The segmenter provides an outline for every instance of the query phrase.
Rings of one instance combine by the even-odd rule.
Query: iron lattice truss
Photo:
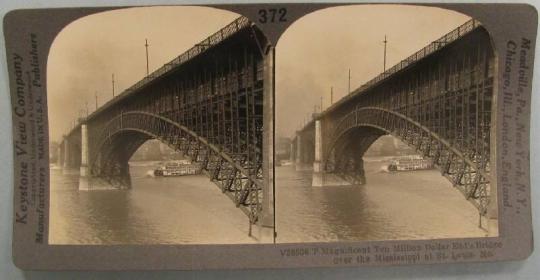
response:
[[[372,127],[390,134],[404,142],[424,156],[433,160],[434,165],[438,167],[442,175],[448,178],[457,189],[470,201],[477,207],[482,215],[486,213],[489,200],[488,194],[490,177],[486,170],[481,158],[471,159],[460,151],[449,142],[416,121],[399,113],[375,107],[363,107],[351,112],[340,122],[335,131],[337,140],[342,138],[343,134],[356,128]],[[372,133],[359,139],[359,146],[365,150],[382,134]],[[350,153],[338,153],[341,161],[350,159]],[[353,180],[360,180],[362,174],[355,173]],[[344,168],[337,163],[338,171]],[[346,172],[341,171],[349,176]]]
[[[133,134],[138,135],[140,140],[133,142],[142,143],[148,139],[157,139],[166,144],[175,151],[180,151],[187,157],[200,165],[202,169],[212,181],[218,185],[222,192],[226,194],[235,202],[236,206],[242,209],[252,223],[256,222],[261,209],[262,193],[262,170],[261,159],[249,159],[247,153],[229,154],[225,149],[210,142],[185,126],[163,116],[141,111],[133,111],[120,114],[108,123],[102,133],[100,146],[99,150],[105,150],[109,147],[113,147],[118,152],[121,147],[115,147],[114,143],[124,143],[125,137]],[[134,147],[127,147],[127,156],[139,147],[135,143]],[[109,165],[104,170],[115,173],[115,169]],[[115,178],[118,174],[110,174],[104,177]],[[107,161],[115,159],[107,156]]]
[[[383,134],[391,134],[400,139],[426,157],[432,159],[443,175],[477,207],[481,215],[485,214],[489,203],[491,172],[491,131],[494,89],[494,78],[496,74],[496,62],[488,33],[478,22],[471,20],[414,54],[345,97],[317,116],[322,126],[323,165],[326,171],[341,174],[345,179],[358,183],[365,183],[365,177],[362,156],[372,143]],[[305,139],[311,138],[305,135],[315,135],[315,120],[309,123],[297,135]],[[314,156],[302,156],[309,160]]]
[[[271,47],[262,33],[246,17],[240,17],[140,81],[98,109],[85,119],[88,130],[88,164],[91,176],[119,186],[130,185],[128,161],[132,154],[148,139],[157,139],[201,165],[204,172],[248,216],[251,223],[255,223],[260,218],[263,180],[263,117],[264,85],[273,81],[265,81],[266,76],[265,59]],[[77,125],[68,136],[69,143],[80,142],[81,126]],[[80,150],[71,154],[81,154]],[[80,166],[80,156],[76,160]]]

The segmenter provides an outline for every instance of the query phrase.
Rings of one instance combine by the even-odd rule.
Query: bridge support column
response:
[[[64,174],[68,174],[71,167],[71,152],[70,145],[69,141],[67,137],[65,137],[63,143],[63,157],[62,172]]]
[[[498,213],[499,209],[498,190],[497,182],[498,177],[497,170],[497,145],[498,117],[498,100],[497,100],[499,84],[499,71],[499,67],[494,67],[493,91],[492,95],[491,108],[490,142],[490,174],[492,179],[490,183],[490,192],[489,203],[486,215],[487,219],[487,226],[488,236],[499,236],[499,232]],[[494,65],[499,65],[499,61],[497,56],[494,56]]]
[[[486,227],[488,232],[487,233],[489,237],[499,236],[498,215],[498,205],[497,201],[498,197],[496,188],[493,188],[490,193],[490,203],[487,210],[486,217],[487,222],[484,222],[482,226]]]
[[[57,148],[57,166],[61,168],[63,167],[62,146],[62,144],[60,144]]]
[[[86,124],[81,124],[81,162],[80,171],[79,186],[79,190],[91,190],[90,181],[89,175],[90,176],[88,168],[88,154],[89,156],[88,147],[88,130]]]
[[[355,163],[355,173],[357,177],[356,180],[356,184],[361,185],[365,185],[366,183],[365,171],[364,166],[364,162],[362,157],[360,156],[359,156],[354,159]]]
[[[322,142],[322,135],[321,120],[319,119],[315,121],[315,159],[313,165],[313,169],[314,173],[318,173],[323,172],[322,163],[322,147],[323,149]]]
[[[293,142],[295,141],[291,141],[290,146],[290,151],[289,158],[290,162],[294,164],[296,156],[295,144]]]
[[[130,189],[131,185],[128,163],[113,157],[111,161],[107,162],[94,163],[94,165],[107,164],[106,166],[100,166],[99,171],[96,173],[91,172],[90,167],[90,158],[88,125],[84,122],[81,126],[81,160],[79,178],[79,190],[82,191],[109,190],[119,190]],[[117,148],[116,146],[111,149]]]
[[[296,150],[295,163],[294,161],[296,171],[304,171],[309,170],[305,163],[307,155],[305,149],[306,149],[303,137],[300,132],[297,132],[296,139]]]
[[[317,119],[315,122],[315,152],[315,156],[313,164],[312,183],[312,187],[339,186],[348,186],[352,184],[335,174],[326,172],[326,171],[323,165],[324,160],[323,156],[324,146],[323,135],[323,131],[324,127],[321,119]]]
[[[263,124],[264,128],[263,135],[263,164],[262,166],[264,175],[263,180],[262,211],[260,218],[256,225],[255,230],[250,232],[252,236],[262,243],[274,243],[274,215],[273,186],[274,146],[273,128],[274,100],[274,58],[275,48],[269,45],[265,51],[264,64],[264,78],[263,93],[264,97],[263,104]]]
[[[295,160],[294,165],[295,163],[295,168],[298,172],[300,166],[302,162],[302,137],[300,133],[298,132],[296,132],[296,143]]]
[[[315,122],[315,159],[313,165],[312,186],[319,187],[323,186],[323,173],[324,171],[322,167],[322,153],[323,149],[322,142],[322,129],[321,120],[317,119]]]

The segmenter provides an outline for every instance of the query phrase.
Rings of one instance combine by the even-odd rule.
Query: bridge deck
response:
[[[480,22],[474,19],[471,19],[423,48],[416,52],[367,82],[333,104],[321,113],[323,116],[336,110],[351,99],[364,93],[385,81],[392,76],[405,70],[422,60],[436,53],[445,47],[465,36],[481,26]],[[314,125],[314,120],[312,119],[304,126],[307,127]]]
[[[213,47],[218,45],[231,36],[252,25],[252,23],[245,17],[241,16],[232,22],[203,40],[196,44],[191,48],[137,82],[112,99],[107,102],[89,115],[85,120],[90,120],[96,117],[103,112],[125,100],[128,97],[137,92],[173,71],[184,65]],[[68,135],[80,128],[81,123],[79,122],[72,129],[68,134]]]

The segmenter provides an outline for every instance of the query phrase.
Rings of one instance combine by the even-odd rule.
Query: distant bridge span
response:
[[[476,20],[470,20],[399,63],[351,93],[322,112],[313,115],[313,119],[297,132],[291,153],[297,167],[313,166],[313,186],[329,185],[328,177],[338,177],[352,184],[366,184],[366,179],[362,157],[371,144],[383,135],[390,134],[412,147],[426,158],[430,158],[441,172],[478,210],[481,217],[497,218],[494,158],[496,103],[497,62],[488,32]]]
[[[271,185],[264,174],[270,172],[267,159],[273,155],[262,147],[272,147],[271,136],[264,128],[272,125],[271,108],[266,108],[265,104],[271,104],[273,92],[273,61],[274,49],[259,29],[245,17],[240,17],[228,25],[140,81],[80,121],[78,125],[66,135],[59,149],[59,164],[67,168],[80,168],[81,175],[79,190],[111,189],[127,189],[131,186],[128,162],[133,153],[148,139],[157,139],[201,165],[204,172],[249,218],[250,224],[258,223],[268,226],[273,226],[271,195]]]

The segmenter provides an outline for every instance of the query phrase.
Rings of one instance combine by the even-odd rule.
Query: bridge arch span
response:
[[[496,114],[499,104],[497,97],[499,86],[497,79],[500,72],[500,61],[495,52],[492,38],[486,27],[478,20],[460,13],[437,8],[386,5],[378,6],[352,5],[320,9],[296,21],[281,38],[278,44],[280,49],[291,49],[286,53],[296,59],[281,55],[277,71],[287,73],[287,77],[277,77],[277,92],[287,92],[287,99],[275,98],[283,118],[275,121],[289,126],[288,116],[296,112],[304,118],[304,125],[296,129],[296,136],[314,135],[316,149],[307,152],[314,157],[312,187],[336,186],[351,183],[366,183],[362,155],[381,135],[391,134],[432,160],[441,173],[479,210],[481,227],[483,218],[487,218],[489,227],[495,227],[498,214],[497,197],[496,172],[496,129],[499,123]],[[393,58],[403,58],[389,63],[389,68],[383,60],[382,70],[371,66],[381,65],[379,55],[366,55],[371,49],[364,44],[366,38],[383,38],[371,28],[372,22],[379,22],[378,14],[392,14],[396,17],[391,26],[382,21],[384,31],[393,46],[400,47],[391,51]],[[295,84],[288,85],[287,91],[280,91],[279,87],[287,86],[287,81],[296,79],[310,80],[297,89]],[[429,18],[444,19],[444,24],[428,25]],[[306,106],[302,108],[292,101],[296,95]],[[299,60],[304,61],[296,73],[292,64]],[[399,34],[410,28],[412,36],[404,37]],[[306,156],[297,151],[294,160],[298,164],[298,158]],[[365,83],[359,76],[374,77]],[[314,112],[306,123],[305,116],[306,112]],[[346,28],[354,24],[364,30]],[[342,82],[348,73],[349,83]],[[321,38],[320,33],[332,34]],[[296,31],[304,36],[293,36]],[[330,101],[326,98],[330,88]],[[341,37],[349,39],[345,44]],[[316,69],[309,73],[304,69]],[[427,13],[418,13],[421,8]],[[373,49],[373,53],[378,53],[379,49]],[[366,16],[358,17],[362,12]],[[354,30],[355,34],[346,34]]]
[[[128,161],[132,154],[145,142],[151,139],[157,139],[200,165],[204,174],[213,182],[249,217],[252,223],[257,222],[261,208],[263,184],[262,179],[262,171],[249,165],[243,156],[237,156],[224,149],[213,144],[208,140],[186,127],[160,115],[142,111],[131,111],[121,113],[106,124],[94,147],[90,147],[91,152],[89,166],[93,176],[103,178],[110,183],[123,184],[129,187],[129,172]]]
[[[361,185],[366,183],[365,173],[363,166],[363,155],[374,142],[382,136],[389,133],[385,131],[369,126],[357,126],[349,129],[336,136],[331,148],[324,157],[324,169],[327,171],[336,173],[351,183]]]
[[[449,142],[416,121],[400,113],[377,107],[362,107],[348,113],[334,128],[331,139],[324,153],[324,166],[326,171],[341,174],[347,179],[362,183],[364,178],[362,156],[372,143],[382,135],[389,134],[397,138],[431,160],[441,173],[445,177],[477,208],[482,215],[486,213],[489,202],[490,182],[489,165],[482,165],[483,160],[466,155]],[[336,158],[342,160],[336,162]]]
[[[100,145],[91,156],[89,165],[91,175],[98,177],[104,180],[110,185],[120,189],[128,189],[131,185],[128,161],[138,148],[148,140],[154,138],[145,133],[129,130],[122,130],[124,131],[119,131],[107,137],[106,141],[102,141]]]
[[[81,135],[80,140],[69,136],[66,142],[81,141],[79,190],[88,191],[106,189],[128,189],[130,184],[128,160],[141,144],[150,139],[156,139],[181,152],[199,164],[206,175],[249,217],[250,227],[257,222],[260,232],[267,232],[265,228],[273,228],[273,186],[271,177],[273,152],[272,147],[272,111],[274,84],[274,46],[254,22],[234,12],[207,7],[186,6],[164,11],[159,7],[120,9],[117,13],[124,13],[136,26],[141,22],[135,13],[149,13],[165,17],[158,26],[158,31],[166,24],[190,31],[186,35],[171,41],[164,40],[168,48],[160,56],[164,59],[151,63],[164,64],[153,71],[147,67],[146,76],[116,95],[113,87],[113,98],[104,103],[96,94],[96,110],[79,119],[71,131]],[[55,38],[54,47],[69,44],[68,35],[84,25],[84,21],[69,25],[67,35],[63,32]],[[118,25],[106,20],[108,13],[102,13],[103,19],[100,26],[120,28],[131,24]],[[86,95],[87,89],[82,87],[77,89],[70,88],[69,92],[78,91]],[[207,22],[206,17],[213,14],[220,20]],[[51,52],[50,61],[67,56],[56,57],[57,52]],[[131,77],[124,73],[115,71],[115,76]],[[200,28],[190,28],[194,22],[200,22]],[[84,18],[92,21],[98,14]],[[132,74],[134,68],[130,66],[126,70]],[[190,16],[177,17],[176,12]],[[70,101],[63,100],[59,106],[63,106]],[[79,81],[78,85],[93,84]],[[61,81],[56,87],[64,85],[66,81]],[[186,50],[178,56],[178,49]],[[117,56],[108,59],[116,62]]]

